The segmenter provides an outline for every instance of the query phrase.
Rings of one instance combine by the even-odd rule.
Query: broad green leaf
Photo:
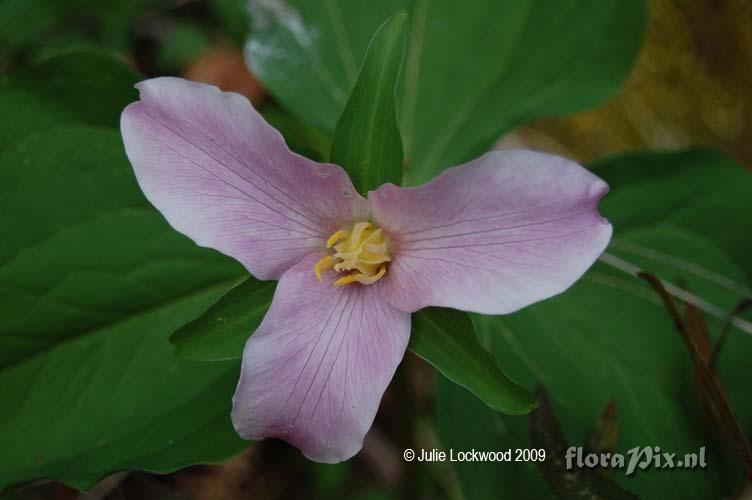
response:
[[[537,402],[528,391],[509,378],[500,368],[495,358],[478,343],[473,323],[468,313],[444,308],[428,308],[413,314],[410,349],[416,354],[430,363],[441,373],[450,380],[470,391],[491,408],[507,414],[526,414],[535,408]]]
[[[0,151],[20,140],[30,133],[36,133],[70,124],[95,126],[118,127],[121,110],[138,97],[134,85],[139,79],[138,74],[113,55],[100,51],[71,51],[49,57],[31,66],[0,77],[0,107],[3,111],[5,119],[0,123]]]
[[[215,252],[201,248],[172,230],[141,194],[123,151],[119,131],[81,127],[38,133],[0,153],[0,225],[8,236],[0,240],[0,371],[0,448],[0,492],[8,486],[48,477],[85,489],[102,476],[117,470],[136,468],[164,472],[193,463],[219,461],[242,449],[245,443],[235,435],[228,415],[239,368],[237,362],[209,364],[179,360],[167,339],[170,333],[197,316],[244,275],[240,266]]]
[[[271,303],[276,283],[272,281],[263,282],[250,277],[227,293],[198,318],[175,332],[169,339],[177,346],[177,353],[184,358],[204,361],[215,361],[240,359],[246,341],[259,325]]]
[[[611,192],[602,201],[602,210],[617,229],[614,244],[608,251],[642,266],[672,281],[680,274],[689,281],[686,286],[696,293],[719,301],[718,306],[729,311],[741,296],[752,296],[752,289],[742,282],[752,280],[751,244],[749,235],[752,230],[752,214],[748,203],[752,187],[752,174],[732,159],[716,151],[700,149],[674,153],[635,153],[601,161],[593,165],[593,170],[611,185]],[[744,270],[741,280],[725,275],[722,260],[708,262],[708,257],[704,256],[705,245],[721,250],[738,266]],[[671,243],[673,237],[692,239],[699,248],[683,248],[681,242]],[[643,243],[650,243],[650,248],[638,248]]]
[[[680,284],[701,299],[713,340],[719,334],[725,314],[749,291],[752,280],[752,242],[749,238],[752,220],[747,201],[752,190],[752,175],[726,157],[709,151],[691,151],[682,153],[630,155],[600,162],[594,170],[612,186],[600,209],[614,223],[615,235],[604,262],[598,264],[568,292],[509,316],[476,318],[477,333],[505,368],[529,388],[540,382],[547,388],[564,431],[572,445],[583,444],[607,402],[614,398],[618,409],[618,453],[636,446],[659,446],[668,452],[690,453],[706,445],[713,454],[715,440],[704,430],[710,427],[697,398],[689,355],[657,295],[649,286],[622,270],[621,262],[651,271],[670,283]],[[463,396],[452,384],[440,383],[438,413],[441,439],[446,447],[471,447],[475,445],[529,447],[527,421],[495,414]],[[644,470],[627,479],[622,470],[611,475],[627,489],[645,498],[717,498],[730,495],[740,486],[735,467],[715,453],[706,470]],[[541,478],[535,468],[520,464],[500,469],[487,464],[457,464],[456,470],[468,499],[518,494]],[[748,396],[748,371],[752,350],[752,337],[740,327],[733,330],[719,359],[719,374],[727,388],[730,401],[746,433],[752,420],[752,402]]]
[[[428,308],[413,315],[410,348],[416,354],[430,363],[441,373],[454,382],[466,388],[490,407],[508,414],[522,414],[530,411],[537,405],[531,394],[512,380],[501,370],[494,357],[478,344],[472,321],[467,313],[448,309]],[[170,340],[177,346],[178,354],[186,358],[203,361],[216,361],[240,359],[246,341],[260,323],[270,304],[274,290],[274,282],[261,282],[249,277],[245,282],[237,286],[220,299],[202,315],[173,334]]]
[[[330,157],[330,161],[341,166],[347,170],[356,189],[363,194],[387,182],[401,184],[403,161],[402,139],[398,128],[395,89],[404,54],[404,29],[406,14],[400,13],[386,20],[373,37],[365,56],[354,87],[335,129]]]
[[[509,316],[475,318],[480,337],[489,343],[502,364],[529,388],[541,383],[547,388],[564,431],[573,446],[584,445],[605,405],[613,398],[617,402],[619,431],[616,452],[623,453],[636,446],[658,446],[671,452],[682,453],[696,451],[702,446],[710,446],[710,440],[702,431],[703,415],[691,384],[691,365],[671,320],[650,289],[636,283],[630,276],[614,274],[605,264],[599,264],[567,293]],[[530,447],[527,422],[493,413],[482,406],[453,394],[458,391],[451,384],[440,383],[437,415],[440,435],[445,447],[522,448]],[[706,470],[674,471],[667,475],[665,471],[645,470],[628,479],[622,471],[612,471],[612,476],[627,489],[645,498],[719,498],[721,467],[717,465]],[[457,464],[456,470],[468,500],[521,495],[522,489],[542,479],[534,464],[517,464],[501,468],[488,464]],[[750,338],[744,349],[751,353]]]
[[[370,38],[384,18],[403,10],[408,10],[407,56],[398,95],[400,126],[404,143],[408,183],[415,184],[428,180],[447,166],[469,160],[490,148],[503,133],[533,118],[572,112],[598,104],[614,94],[627,75],[641,42],[646,14],[645,1],[560,0],[553,5],[549,0],[477,0],[460,4],[451,0],[388,0],[377,2],[351,2],[344,0],[251,1],[253,29],[245,51],[252,70],[281,103],[308,123],[332,132],[356,80],[357,70]]]
[[[266,121],[283,135],[288,146],[294,151],[302,155],[315,160],[322,161],[329,157],[331,146],[331,138],[321,131],[307,125],[279,107],[275,104],[266,104],[259,110]]]

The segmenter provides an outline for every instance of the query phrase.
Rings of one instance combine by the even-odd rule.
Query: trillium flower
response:
[[[597,212],[597,204],[608,188],[604,182],[575,163],[556,156],[520,150],[490,152],[473,161],[448,169],[423,186],[407,188],[386,184],[361,196],[340,166],[312,161],[290,151],[283,139],[242,96],[178,78],[158,78],[139,83],[140,101],[130,104],[122,113],[121,128],[126,151],[142,191],[173,227],[203,246],[210,247],[238,260],[259,280],[279,280],[270,309],[245,346],[239,383],[233,399],[232,420],[236,430],[244,439],[281,438],[298,447],[309,459],[336,463],[357,454],[377,411],[382,396],[407,348],[411,325],[411,313],[428,306],[440,306],[486,314],[506,314],[564,291],[590,267],[609,242],[612,226]]]

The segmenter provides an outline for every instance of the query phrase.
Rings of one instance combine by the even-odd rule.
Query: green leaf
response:
[[[752,245],[748,236],[752,228],[752,213],[747,202],[752,188],[752,174],[732,159],[716,151],[700,149],[673,153],[635,153],[601,161],[592,166],[594,171],[613,187],[602,203],[602,211],[618,229],[609,252],[672,281],[680,275],[687,280],[687,288],[711,300],[720,308],[727,311],[734,307],[741,297],[752,296],[752,290],[743,282],[752,280]],[[737,269],[723,269],[729,264],[722,259],[712,262],[707,254],[712,254],[714,249],[721,250]],[[739,269],[743,271],[739,280],[730,276]],[[689,247],[684,248],[685,240],[691,240]]]
[[[79,488],[88,488],[101,476],[122,469],[142,469],[163,472],[194,463],[220,461],[241,450],[245,443],[234,433],[230,420],[231,399],[239,370],[238,363],[192,363],[178,359],[167,339],[170,333],[197,316],[245,274],[238,264],[217,253],[197,246],[171,229],[142,196],[123,151],[118,131],[82,127],[38,133],[0,153],[0,224],[10,237],[0,240],[0,362],[0,444],[0,491],[11,485],[48,477]]]
[[[238,359],[242,356],[243,349],[246,341],[259,325],[271,303],[276,285],[273,281],[262,282],[250,277],[222,297],[198,318],[175,332],[169,339],[177,346],[177,353],[185,358],[203,361],[216,361]]]
[[[682,286],[701,299],[712,339],[720,333],[724,317],[749,290],[752,283],[752,242],[749,238],[752,220],[747,201],[752,190],[752,176],[732,160],[711,151],[691,151],[680,153],[642,153],[601,161],[594,170],[612,186],[601,205],[601,212],[613,222],[616,233],[604,259],[568,292],[508,316],[475,318],[479,337],[490,345],[499,362],[527,387],[544,384],[571,445],[584,445],[606,403],[614,398],[618,409],[618,437],[616,451],[622,453],[636,446],[657,446],[670,453],[696,452],[701,446],[712,447],[715,442],[705,430],[710,427],[694,389],[692,364],[672,322],[652,288],[625,271],[622,263],[647,270],[667,281]],[[440,436],[445,447],[530,447],[526,421],[496,414],[461,394],[452,384],[439,383],[438,414]],[[724,466],[720,453],[707,469],[663,471],[647,469],[627,478],[621,470],[610,475],[627,489],[645,498],[717,498],[731,495],[741,483],[733,467]],[[504,496],[525,497],[525,490],[541,480],[536,469],[520,463],[500,469],[489,464],[456,464],[456,471],[468,499]],[[719,376],[728,390],[729,401],[748,435],[752,418],[752,401],[748,396],[748,367],[752,352],[752,336],[739,328],[732,331],[718,361]]]
[[[395,89],[404,54],[404,29],[406,14],[400,13],[386,20],[377,31],[368,48],[354,87],[335,129],[330,156],[330,161],[341,166],[347,170],[356,189],[363,194],[387,182],[401,184],[403,161],[402,141],[397,123]]]
[[[410,348],[413,352],[431,364],[448,379],[469,390],[488,406],[498,411],[509,414],[526,414],[536,407],[536,400],[527,390],[509,378],[500,368],[495,358],[478,343],[473,323],[468,313],[444,308],[428,308],[413,314]]]
[[[436,409],[437,428],[442,449],[496,451],[526,447],[528,416],[509,416],[493,411],[470,393],[443,377],[439,377],[437,390]],[[548,485],[539,473],[535,461],[506,463],[458,462],[451,464],[458,479],[464,498],[468,500],[485,500],[491,498],[511,498],[544,500],[554,498]]]
[[[508,414],[524,414],[535,408],[536,402],[529,392],[509,378],[499,367],[494,357],[478,343],[472,321],[467,313],[443,308],[429,308],[413,314],[411,337],[409,348],[416,354],[431,364],[441,373],[454,382],[469,390],[490,407]],[[177,347],[178,354],[189,359],[204,361],[236,360],[241,358],[245,342],[259,325],[271,302],[275,286],[274,282],[261,282],[250,277],[220,299],[200,317],[175,332],[170,339]]]
[[[275,104],[271,103],[263,106],[260,111],[266,121],[283,135],[288,146],[294,151],[311,159],[322,161],[329,157],[331,146],[331,138],[326,134],[305,124]]]
[[[646,17],[645,1],[607,2],[600,0],[560,0],[553,5],[547,0],[479,0],[458,6],[454,0],[386,0],[378,2],[352,2],[345,0],[290,0],[283,2],[252,2],[253,30],[246,49],[248,63],[272,94],[289,110],[320,129],[332,132],[357,78],[357,65],[365,52],[371,35],[384,18],[403,10],[409,11],[406,61],[398,94],[400,126],[404,143],[408,184],[425,182],[446,167],[466,161],[489,149],[502,134],[534,118],[568,113],[591,107],[614,95],[629,72],[641,43]]]
[[[105,52],[88,50],[61,53],[42,60],[26,68],[0,77],[0,107],[6,117],[13,117],[0,122],[0,152],[28,135],[67,125],[86,125],[118,128],[120,114],[125,106],[137,98],[137,90],[133,87],[140,77],[136,72],[114,56]]]
[[[584,445],[606,403],[615,398],[619,413],[619,434],[615,452],[623,453],[636,446],[656,446],[673,453],[691,452],[708,445],[708,438],[702,431],[702,414],[688,380],[691,374],[684,347],[674,331],[672,322],[650,291],[626,275],[614,275],[606,265],[599,264],[567,293],[509,316],[476,318],[480,338],[492,342],[493,352],[504,366],[529,388],[541,382],[550,391],[553,407],[572,446]],[[445,447],[499,446],[517,448],[530,448],[527,422],[492,414],[482,406],[448,393],[457,392],[450,384],[440,382],[438,410],[439,433]],[[611,473],[627,489],[647,498],[715,498],[720,487],[717,469],[672,472],[670,476],[663,471],[645,470],[627,478],[622,470]],[[525,487],[542,480],[536,468],[521,464],[491,470],[493,464],[472,464],[455,468],[468,499],[515,496]],[[477,437],[481,431],[488,435],[482,441]],[[489,425],[491,430],[472,431]]]
[[[473,393],[491,408],[509,414],[524,414],[535,408],[536,402],[530,393],[507,376],[499,367],[495,358],[478,343],[472,321],[467,313],[444,308],[428,308],[413,314],[409,349],[431,364],[446,377]],[[275,286],[274,282],[261,282],[249,277],[220,299],[200,317],[175,332],[170,339],[177,347],[178,354],[188,359],[207,361],[237,360],[241,358],[245,342],[259,325],[271,302]]]

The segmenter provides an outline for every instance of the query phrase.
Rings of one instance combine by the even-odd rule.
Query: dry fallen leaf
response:
[[[183,76],[187,79],[218,86],[221,90],[236,92],[249,98],[253,104],[257,106],[262,103],[266,95],[263,86],[250,72],[245,62],[241,50],[219,45],[208,49],[186,67]]]

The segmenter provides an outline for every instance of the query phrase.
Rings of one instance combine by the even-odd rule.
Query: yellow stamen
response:
[[[332,248],[339,240],[345,239],[349,237],[349,232],[342,230],[338,230],[327,240],[326,244],[327,248]]]
[[[321,276],[323,271],[333,267],[337,261],[331,256],[327,255],[318,261],[315,265],[314,270],[318,281],[322,280]]]
[[[350,248],[353,249],[357,246],[362,244],[362,241],[370,235],[370,231],[363,237],[365,232],[371,227],[371,224],[367,222],[357,222],[353,227],[352,233],[350,239]]]
[[[334,272],[349,273],[333,282],[337,286],[342,286],[353,283],[368,285],[374,283],[383,277],[387,270],[387,262],[391,261],[388,241],[381,228],[374,228],[371,222],[356,222],[351,228],[337,230],[326,242],[327,248],[334,248],[334,254],[326,256],[317,262],[314,269],[317,278],[320,282],[323,271],[333,268]]]
[[[368,285],[374,283],[380,279],[385,275],[386,271],[386,265],[381,265],[379,270],[376,274],[371,276],[367,276],[363,274],[356,275],[356,279],[360,284]]]
[[[347,275],[337,280],[334,284],[337,286],[341,286],[356,282],[358,279],[359,274],[353,273],[348,275]]]

